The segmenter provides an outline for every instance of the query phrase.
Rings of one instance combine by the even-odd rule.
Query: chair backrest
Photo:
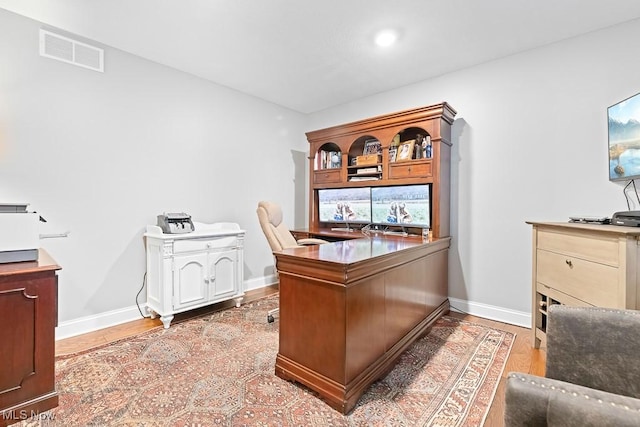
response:
[[[267,239],[272,251],[277,251],[298,246],[297,242],[287,227],[282,221],[282,211],[279,205],[268,201],[260,201],[258,204],[257,213],[261,227]]]

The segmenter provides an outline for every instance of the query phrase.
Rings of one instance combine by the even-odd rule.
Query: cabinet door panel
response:
[[[0,277],[0,329],[0,404],[0,413],[8,408],[12,408],[18,411],[25,408],[31,408],[34,403],[41,406],[32,409],[44,411],[58,405],[58,399],[55,389],[54,354],[55,343],[54,332],[57,313],[57,276],[53,273],[43,272],[41,273],[26,273],[10,276]],[[2,416],[0,414],[0,425],[4,425]]]
[[[187,256],[176,256],[174,260],[174,287],[173,304],[175,309],[203,303],[208,299],[206,278],[206,253]]]
[[[213,293],[212,297],[216,298],[237,293],[238,286],[237,283],[236,264],[237,252],[234,250],[217,253],[210,253],[210,265],[212,289]]]

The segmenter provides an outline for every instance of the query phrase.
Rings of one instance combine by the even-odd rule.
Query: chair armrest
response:
[[[571,307],[554,305],[549,307],[547,331],[547,344],[546,377],[601,390],[633,397],[640,398],[640,334],[640,312],[631,310],[620,310],[591,307]]]
[[[640,425],[640,399],[610,393],[560,381],[521,373],[509,373],[506,381],[505,400],[505,427],[524,426],[562,426],[569,427],[614,426],[628,427]]]
[[[297,240],[297,244],[304,246],[311,245],[315,245],[328,243],[330,242],[321,239],[313,238],[304,238],[302,239]]]

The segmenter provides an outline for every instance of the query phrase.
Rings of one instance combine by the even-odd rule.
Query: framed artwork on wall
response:
[[[607,108],[608,126],[609,175],[609,180],[614,181],[623,180],[630,181],[634,179],[640,178],[640,94],[636,94]]]

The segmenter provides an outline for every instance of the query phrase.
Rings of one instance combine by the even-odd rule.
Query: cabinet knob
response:
[[[205,283],[209,283],[209,278],[205,278],[204,281]]]
[[[566,262],[565,263],[570,267],[572,267],[572,261],[568,259],[564,261]]]

